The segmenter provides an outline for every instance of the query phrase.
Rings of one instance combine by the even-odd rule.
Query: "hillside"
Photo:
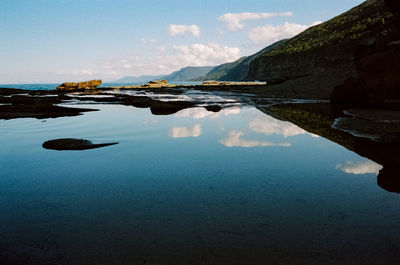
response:
[[[222,81],[226,81],[245,80],[249,73],[249,66],[250,62],[257,58],[259,56],[269,51],[279,45],[285,42],[287,40],[281,40],[267,47],[255,54],[251,56],[243,57],[233,62],[220,65],[211,70],[208,74],[203,77],[195,81],[215,80]]]
[[[297,90],[299,95],[303,93],[313,93],[320,98],[328,98],[334,87],[340,84],[347,78],[355,75],[354,54],[362,44],[371,44],[386,38],[391,39],[398,34],[394,16],[387,8],[384,0],[367,0],[367,1],[343,14],[324,23],[311,28],[259,56],[249,63],[249,73],[244,80],[260,80],[277,85],[279,89]]]
[[[192,81],[198,81],[217,80],[221,80],[221,78],[225,76],[230,70],[239,64],[248,57],[241,57],[241,58],[233,62],[223,64],[215,67],[205,75],[197,78],[192,79]]]
[[[316,68],[321,67],[319,70],[339,66],[337,65],[351,67],[353,54],[360,44],[367,42],[378,34],[387,35],[394,30],[392,13],[388,10],[383,0],[369,0],[345,13],[319,25],[313,27],[296,36],[284,43],[256,58],[251,64],[250,72],[247,78],[251,79],[258,78],[269,81],[282,78],[271,72],[281,68],[282,61],[286,59],[288,63],[294,66],[286,65],[285,78],[292,78],[298,77],[304,74],[304,69],[298,69],[299,65],[309,66],[311,62],[317,63],[318,67],[308,67],[309,72],[313,72]],[[301,62],[295,61],[299,55],[304,59],[309,59],[309,62]],[[281,61],[280,65],[273,67],[273,63]]]
[[[162,77],[162,79],[164,79],[171,83],[174,82],[183,82],[190,81],[205,75],[215,67],[213,66],[206,66],[202,67],[187,67],[183,68],[178,71],[172,73],[172,74]]]

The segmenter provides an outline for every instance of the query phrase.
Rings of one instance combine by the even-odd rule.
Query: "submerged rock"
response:
[[[109,143],[93,144],[91,141],[83,139],[63,138],[61,139],[50,140],[43,143],[42,147],[46,149],[56,150],[60,151],[63,150],[85,150],[98,148],[113,145],[118,144],[117,142]]]
[[[57,87],[57,90],[63,91],[80,90],[91,89],[95,89],[99,86],[101,85],[102,81],[100,80],[92,80],[90,81],[81,82],[75,83],[64,83],[61,85]]]

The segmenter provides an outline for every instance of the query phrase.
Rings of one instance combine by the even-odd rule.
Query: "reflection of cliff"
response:
[[[263,112],[277,119],[290,122],[311,133],[316,134],[340,144],[350,150],[354,152],[354,139],[348,135],[348,134],[332,128],[331,127],[335,119],[329,104],[286,104],[284,105],[276,105],[265,108],[258,108]]]
[[[378,185],[385,189],[392,192],[400,192],[400,166],[398,162],[400,155],[400,143],[380,143],[364,138],[355,137],[350,134],[338,130],[331,127],[336,117],[333,110],[331,108],[330,104],[288,104],[286,105],[277,105],[266,108],[258,108],[263,112],[280,120],[289,121],[311,133],[319,135],[341,145],[350,150],[355,152],[360,155],[376,162],[385,167],[379,172],[378,181]]]

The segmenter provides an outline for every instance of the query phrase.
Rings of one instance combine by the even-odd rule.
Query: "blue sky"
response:
[[[242,56],[249,55],[280,39],[290,37],[312,25],[329,19],[363,2],[362,0],[282,0],[278,1],[266,0],[235,1],[219,0],[200,0],[196,1],[170,0],[155,0],[139,1],[117,0],[110,1],[102,0],[0,0],[0,84],[23,83],[46,83],[84,80],[98,78],[105,80],[114,80],[127,75],[133,76],[167,74],[185,66],[215,65],[234,60]]]

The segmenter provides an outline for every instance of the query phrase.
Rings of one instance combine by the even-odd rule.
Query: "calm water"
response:
[[[317,135],[313,135],[290,123],[277,120],[252,107],[233,106],[216,113],[200,108],[186,109],[170,116],[154,116],[146,109],[115,105],[82,105],[100,110],[86,113],[82,116],[42,120],[28,119],[0,120],[0,264],[72,264],[76,265],[109,264],[400,264],[400,196],[386,191],[377,186],[377,175],[381,166]],[[118,145],[83,151],[55,151],[43,149],[41,145],[47,140],[65,137],[90,139],[95,143],[118,141]]]

